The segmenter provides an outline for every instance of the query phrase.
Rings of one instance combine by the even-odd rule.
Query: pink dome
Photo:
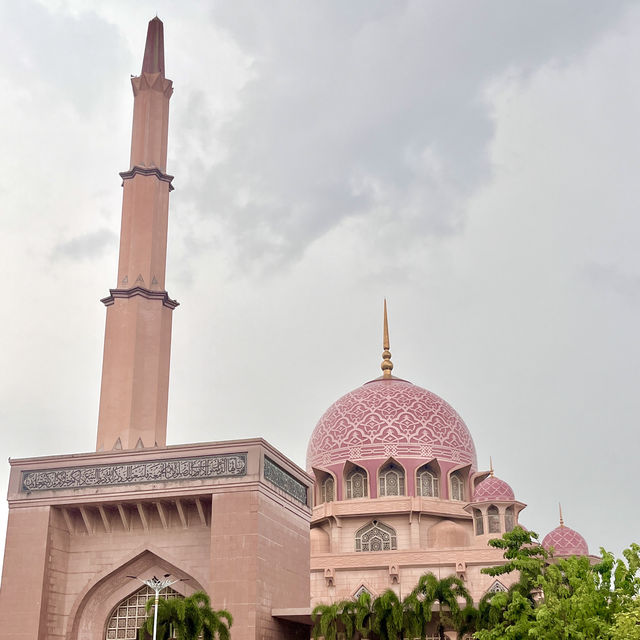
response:
[[[579,533],[572,529],[563,525],[562,524],[546,535],[542,542],[542,546],[548,550],[553,547],[555,556],[584,556],[589,555],[588,546],[586,541]]]
[[[512,488],[504,481],[494,476],[489,476],[479,483],[474,492],[474,502],[493,501],[514,501],[515,497]]]
[[[367,459],[384,459],[390,456],[431,459],[435,458],[455,464],[471,464],[472,468],[476,468],[476,455],[473,440],[464,422],[452,407],[436,394],[398,378],[373,380],[340,398],[323,415],[312,433],[307,452],[307,467],[310,472],[313,466],[324,467],[349,460],[354,462]]]

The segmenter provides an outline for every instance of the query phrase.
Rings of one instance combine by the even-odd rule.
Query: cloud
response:
[[[51,255],[54,261],[63,260],[81,261],[88,260],[101,256],[108,250],[112,252],[117,248],[118,237],[114,232],[109,229],[101,229],[96,231],[83,234],[58,243],[53,247]]]
[[[203,134],[210,147],[223,150],[209,167],[193,166],[187,192],[194,209],[201,212],[205,224],[211,214],[221,218],[229,241],[237,248],[237,268],[260,271],[297,262],[309,245],[349,218],[362,218],[367,229],[387,228],[387,251],[391,260],[407,248],[405,242],[394,240],[394,236],[414,238],[414,242],[459,233],[465,224],[464,202],[491,176],[488,148],[494,126],[483,95],[487,84],[510,67],[527,74],[550,59],[561,65],[574,59],[615,20],[627,3],[583,3],[578,13],[573,2],[543,2],[524,5],[506,2],[440,4],[408,1],[399,4],[330,2],[310,7],[275,1],[261,6],[217,3],[212,15],[252,62],[237,109],[220,122],[205,109],[177,115]],[[375,246],[377,231],[362,238]]]

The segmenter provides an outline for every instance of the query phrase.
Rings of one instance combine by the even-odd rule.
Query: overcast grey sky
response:
[[[379,374],[382,297],[388,296],[394,373],[441,395],[459,411],[474,437],[481,468],[493,457],[496,472],[528,506],[521,521],[543,535],[558,524],[557,503],[562,501],[566,524],[583,533],[593,553],[602,545],[617,552],[640,537],[640,513],[636,507],[640,401],[638,381],[640,290],[638,149],[640,145],[640,4],[614,1],[303,1],[153,2],[0,0],[0,262],[3,278],[0,387],[0,452],[4,458],[94,450],[105,312],[99,301],[115,284],[121,200],[119,171],[128,169],[132,100],[129,76],[140,71],[147,21],[157,13],[165,23],[166,70],[176,87],[171,106],[168,172],[176,175],[170,208],[168,291],[182,303],[174,315],[168,442],[176,443],[262,436],[303,467],[308,437],[324,410],[339,396]],[[9,465],[0,464],[0,484],[5,492]],[[1,506],[0,527],[4,538],[6,507]]]

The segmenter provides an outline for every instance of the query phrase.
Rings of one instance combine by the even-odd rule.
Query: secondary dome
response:
[[[307,452],[307,467],[310,472],[313,466],[324,467],[350,460],[354,462],[366,459],[381,459],[389,457],[402,457],[436,459],[454,464],[471,464],[473,469],[477,469],[475,448],[472,438],[463,420],[449,404],[434,393],[399,378],[383,377],[369,382],[340,398],[323,415],[312,433]]]
[[[474,502],[495,501],[514,501],[515,497],[512,488],[504,481],[494,476],[489,476],[479,483],[474,492]]]
[[[561,524],[544,537],[541,545],[547,550],[553,547],[555,556],[584,556],[589,555],[588,545],[585,539],[576,531]]]

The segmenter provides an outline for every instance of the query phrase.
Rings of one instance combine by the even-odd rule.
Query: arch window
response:
[[[451,492],[451,499],[453,500],[464,501],[464,484],[462,479],[459,474],[453,473],[450,478]]]
[[[364,584],[361,584],[361,585],[354,594],[353,597],[356,600],[358,600],[360,596],[366,593],[367,594],[371,597],[372,597],[372,593],[368,590]]]
[[[505,531],[508,532],[512,531],[515,525],[515,511],[513,506],[508,506],[505,511]]]
[[[144,586],[115,607],[107,623],[105,640],[136,639],[138,631],[147,617],[146,606],[147,601],[155,597],[155,593],[149,586]],[[169,599],[182,598],[183,596],[169,586],[159,593],[160,598]]]
[[[506,586],[501,583],[500,581],[496,580],[489,588],[486,593],[493,593],[506,592],[507,590]]]
[[[394,529],[374,519],[373,521],[356,532],[355,545],[356,552],[397,550],[397,537]]]
[[[439,480],[435,473],[433,473],[429,468],[424,467],[418,472],[417,483],[417,495],[425,497],[439,497]]]
[[[397,496],[404,495],[405,476],[403,468],[396,463],[390,462],[381,469],[379,473],[379,496]]]
[[[476,535],[484,535],[484,526],[483,515],[481,511],[477,509],[473,509],[473,515]]]
[[[500,517],[498,508],[494,505],[492,505],[487,509],[488,523],[488,533],[500,533]]]
[[[347,476],[346,483],[346,495],[347,499],[351,499],[367,497],[368,493],[367,478],[366,472],[362,469],[357,467],[350,472]]]
[[[332,476],[328,476],[322,481],[321,486],[321,502],[330,502],[334,501],[335,497],[335,482]]]

